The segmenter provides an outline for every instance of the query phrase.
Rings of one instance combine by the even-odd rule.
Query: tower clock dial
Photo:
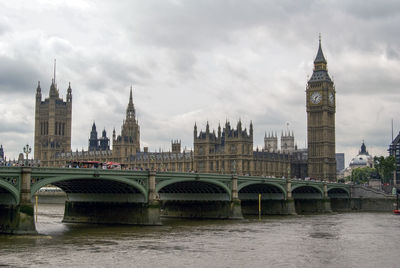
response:
[[[317,92],[314,92],[310,97],[310,101],[314,104],[316,104],[320,103],[320,102],[322,98],[321,93]]]
[[[331,91],[329,94],[329,102],[332,106],[334,103],[334,95]]]

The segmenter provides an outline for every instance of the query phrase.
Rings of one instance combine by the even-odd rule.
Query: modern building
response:
[[[395,157],[396,168],[394,178],[393,178],[395,182],[396,185],[400,185],[400,131],[399,133],[392,142],[389,147],[389,154]]]
[[[335,113],[336,109],[335,100],[335,86],[328,73],[327,62],[324,56],[321,46],[321,39],[320,39],[317,55],[314,61],[314,68],[313,73],[307,84],[306,91],[307,119],[308,153],[308,175],[312,178],[321,178],[334,181],[336,178],[335,140]]]
[[[345,166],[345,154],[343,153],[337,153],[335,154],[336,160],[336,171],[339,172],[344,170]]]
[[[4,146],[0,145],[0,162],[3,162],[5,159],[3,147]]]

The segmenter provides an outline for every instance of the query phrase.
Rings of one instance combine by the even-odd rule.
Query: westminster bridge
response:
[[[299,213],[314,212],[321,213],[357,209],[388,210],[395,197],[383,193],[371,191],[344,184],[316,181],[308,181],[292,179],[231,175],[143,171],[117,170],[17,167],[0,167],[0,233],[36,233],[32,198],[40,188],[50,184],[60,188],[67,194],[63,222],[82,223],[126,224],[157,225],[161,224],[160,217],[239,219],[248,214],[258,214],[261,207],[261,214],[293,215]]]

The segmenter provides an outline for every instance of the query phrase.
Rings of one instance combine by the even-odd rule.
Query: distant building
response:
[[[293,130],[291,134],[289,130],[288,132],[284,131],[286,132],[282,132],[281,137],[281,152],[284,153],[293,153],[295,150],[295,146],[294,135]]]
[[[369,155],[368,151],[366,150],[366,146],[363,140],[361,147],[361,148],[357,156],[352,159],[349,166],[353,169],[360,167],[368,167],[372,168],[373,166],[373,157]]]
[[[344,177],[352,176],[351,175],[353,170],[357,168],[362,168],[367,167],[372,168],[373,166],[373,158],[368,152],[366,149],[366,146],[363,140],[359,153],[358,154],[358,155],[353,158],[350,162],[349,167],[344,170]]]
[[[339,172],[343,170],[344,170],[345,166],[345,154],[343,153],[337,153],[335,154],[336,156],[336,171]]]
[[[107,137],[106,130],[104,129],[100,138],[98,138],[97,133],[96,127],[95,123],[93,123],[92,128],[92,130],[90,134],[88,150],[91,151],[99,151],[110,150],[110,139]]]
[[[272,132],[270,133],[268,133],[268,136],[265,132],[264,143],[264,149],[266,152],[270,152],[273,153],[278,151],[278,143],[277,134]]]
[[[3,147],[4,146],[0,145],[0,162],[4,161],[4,152]]]
[[[392,142],[389,147],[389,154],[395,157],[396,165],[395,177],[394,180],[396,181],[396,185],[400,185],[400,131],[399,133],[395,139]]]

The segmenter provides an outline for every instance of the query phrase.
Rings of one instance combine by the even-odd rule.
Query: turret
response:
[[[242,130],[242,126],[240,118],[237,124],[237,128],[238,132],[241,132]]]
[[[70,84],[71,84],[69,81],[69,85],[67,91],[67,102],[70,103],[72,102],[72,89]]]
[[[38,85],[36,91],[36,102],[41,102],[42,95],[41,92],[40,81],[38,81]]]
[[[221,138],[221,127],[219,123],[218,128],[218,138]]]
[[[250,122],[250,130],[249,130],[251,138],[253,135],[253,125],[251,120]]]
[[[197,126],[195,121],[194,129],[194,133],[193,131],[194,137],[195,140],[197,137]]]
[[[89,143],[89,147],[88,150],[90,151],[94,151],[98,149],[98,139],[96,127],[95,122],[93,122],[92,129],[90,133]]]
[[[130,94],[129,101],[126,113],[126,117],[127,121],[129,119],[135,119],[135,110],[133,102],[132,91],[132,85],[130,89]]]
[[[207,120],[206,129],[206,130],[207,137],[210,131],[209,128],[209,124]]]
[[[327,68],[327,62],[324,56],[321,45],[321,37],[319,37],[319,46],[318,50],[317,55],[314,61],[314,66],[315,70],[326,70]]]
[[[58,98],[58,94],[56,86],[54,79],[52,79],[52,82],[50,87],[49,96],[51,98]]]

